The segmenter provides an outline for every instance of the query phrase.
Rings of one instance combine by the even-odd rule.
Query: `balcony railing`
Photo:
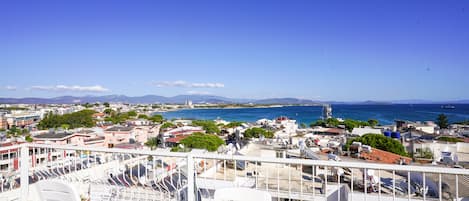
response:
[[[464,197],[469,197],[469,170],[428,166],[392,165],[358,162],[342,162],[285,158],[264,158],[236,155],[180,153],[158,150],[132,150],[34,144],[26,144],[13,147],[0,147],[0,152],[14,151],[17,157],[7,158],[8,169],[2,170],[0,200],[38,200],[37,182],[43,180],[60,180],[72,185],[84,199],[97,200],[215,200],[214,191],[225,188],[249,188],[267,192],[276,200],[430,200],[460,200]]]

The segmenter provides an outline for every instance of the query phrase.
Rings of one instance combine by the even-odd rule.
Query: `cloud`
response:
[[[156,85],[158,87],[173,87],[192,88],[223,88],[225,84],[221,83],[192,83],[185,81],[179,80],[177,81],[167,81],[155,82],[154,85]]]
[[[191,91],[187,91],[186,93],[192,95],[211,95],[212,93],[206,91],[202,91],[190,90]]]
[[[8,85],[3,88],[10,91],[14,91],[18,89],[17,88],[16,86],[12,86]]]
[[[63,91],[82,92],[105,92],[110,90],[99,85],[89,86],[69,85],[71,86],[63,85],[56,85],[54,86],[33,86],[29,89],[35,90],[48,91],[55,91],[59,92]]]

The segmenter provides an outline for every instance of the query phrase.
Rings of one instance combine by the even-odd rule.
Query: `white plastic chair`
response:
[[[246,188],[224,188],[222,189],[218,189],[215,191],[214,198],[215,201],[272,201],[272,197],[271,197],[270,193],[263,191],[254,189]]]
[[[74,188],[74,187],[69,184],[56,180],[42,180],[44,181],[39,181],[36,185],[37,190],[41,201],[65,201],[63,200],[72,201],[81,201],[79,195]]]

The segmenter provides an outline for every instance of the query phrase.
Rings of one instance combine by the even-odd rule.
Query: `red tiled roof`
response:
[[[178,136],[170,138],[167,139],[166,142],[177,143],[179,143],[181,140],[186,138],[187,137],[189,136],[187,135],[182,135]]]
[[[186,135],[191,134],[195,132],[202,132],[205,130],[199,129],[194,129],[192,130],[187,130],[177,131],[173,132],[169,131],[170,134],[175,135]]]
[[[279,121],[289,120],[288,117],[284,116],[280,116],[279,118],[278,116],[276,120]]]
[[[325,131],[325,132],[330,133],[340,134],[344,133],[344,130],[343,129],[335,128],[330,128],[326,130]]]
[[[91,116],[96,117],[102,117],[106,115],[103,113],[96,113]]]
[[[367,153],[363,151],[360,153],[361,157],[363,157],[368,161],[372,161],[382,163],[392,164],[396,164],[399,163],[400,159],[403,159],[408,165],[411,161],[411,158],[402,156],[389,152],[374,148],[372,148],[372,152],[371,153]]]

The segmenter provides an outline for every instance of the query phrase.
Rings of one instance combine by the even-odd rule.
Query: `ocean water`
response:
[[[469,120],[469,104],[463,104],[455,105],[456,109],[442,109],[441,105],[425,104],[416,104],[412,105],[404,104],[396,104],[392,105],[332,105],[332,112],[334,117],[347,119],[346,118],[361,120],[376,119],[382,124],[391,124],[397,119],[416,121],[435,121],[438,115],[442,113],[446,114],[450,122]],[[229,121],[240,121],[253,122],[261,118],[273,119],[279,116],[286,116],[290,118],[295,119],[300,123],[304,123],[308,124],[319,119],[322,113],[322,107],[318,106],[287,106],[285,107],[263,108],[245,108],[223,109],[187,109],[169,112],[161,113],[166,119],[180,118],[197,119],[206,119],[211,120],[219,118]]]

